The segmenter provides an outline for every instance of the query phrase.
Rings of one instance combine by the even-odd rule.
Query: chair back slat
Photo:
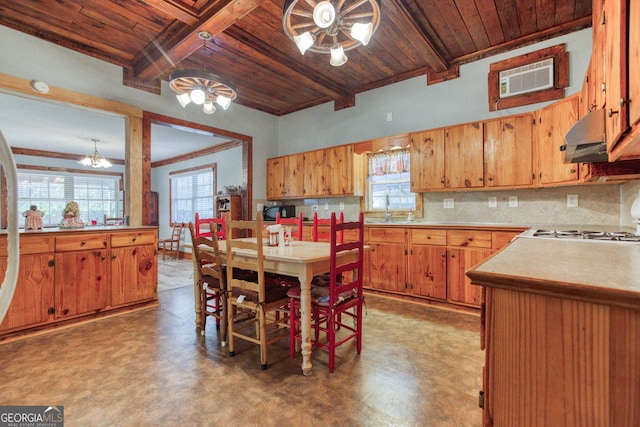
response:
[[[195,226],[196,236],[211,237],[213,233],[221,240],[226,240],[226,216],[222,214],[220,218],[200,218],[199,213],[195,213]],[[214,227],[211,227],[211,224],[214,224]]]
[[[223,276],[222,267],[222,259],[217,239],[213,239],[202,236],[196,236],[195,224],[190,221],[189,226],[192,242],[193,253],[201,280],[208,277],[218,279],[221,290],[227,287]]]

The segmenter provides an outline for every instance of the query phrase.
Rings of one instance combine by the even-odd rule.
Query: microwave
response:
[[[296,211],[294,205],[281,205],[277,206],[264,206],[263,211],[263,221],[276,221],[276,214],[279,213],[281,218],[292,218],[296,216]]]

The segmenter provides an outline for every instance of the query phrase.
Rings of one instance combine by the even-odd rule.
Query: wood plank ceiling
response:
[[[355,105],[355,94],[424,74],[432,83],[454,76],[459,65],[591,25],[592,0],[381,0],[382,18],[378,29],[367,46],[348,51],[348,63],[339,67],[330,66],[327,55],[308,52],[303,57],[282,29],[283,0],[3,0],[0,4],[0,24],[123,67],[123,84],[156,93],[160,92],[160,80],[167,80],[170,73],[177,69],[202,69],[204,62],[202,43],[196,34],[198,30],[207,30],[215,36],[207,45],[207,71],[220,75],[237,84],[239,104],[279,116],[330,101],[339,109]]]

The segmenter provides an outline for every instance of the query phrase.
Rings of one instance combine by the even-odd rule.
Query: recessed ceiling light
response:
[[[49,91],[49,85],[46,83],[42,81],[35,80],[31,80],[30,83],[30,87],[36,92],[43,94],[47,94]]]

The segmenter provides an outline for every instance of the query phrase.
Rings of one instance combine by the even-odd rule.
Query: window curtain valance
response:
[[[390,174],[398,174],[410,171],[409,170],[410,164],[409,160],[410,160],[409,150],[403,149],[380,153],[370,154],[369,157],[369,167],[368,176],[376,176]]]

